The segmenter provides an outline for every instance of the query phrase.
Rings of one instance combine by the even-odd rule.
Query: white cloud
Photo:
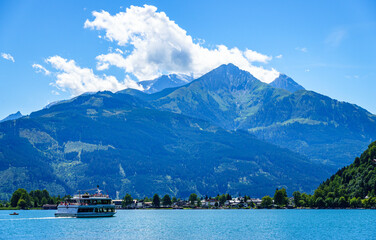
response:
[[[284,56],[281,54],[277,56],[274,58],[280,59]]]
[[[14,57],[10,54],[8,53],[1,53],[1,57],[5,59],[13,62],[14,64],[15,60]]]
[[[308,52],[307,48],[305,47],[297,47],[294,49],[300,51],[304,53]]]
[[[244,53],[244,55],[249,61],[250,62],[260,62],[265,63],[269,62],[272,58],[272,57],[264,55],[255,51],[247,49]]]
[[[247,49],[242,51],[235,47],[229,48],[223,45],[218,45],[213,49],[209,49],[202,46],[202,42],[195,43],[190,35],[189,36],[185,30],[181,28],[163,12],[157,12],[157,8],[153,6],[145,5],[142,7],[132,6],[114,16],[105,11],[97,12],[93,11],[94,21],[85,20],[85,28],[104,30],[105,34],[103,37],[109,41],[115,42],[120,46],[130,48],[123,56],[120,52],[114,53],[102,54],[97,57],[98,62],[97,67],[98,70],[106,70],[112,65],[124,69],[126,73],[136,76],[139,80],[152,79],[162,74],[173,73],[193,74],[197,77],[205,73],[222,64],[232,63],[244,70],[248,71],[256,77],[265,82],[271,82],[280,74],[274,69],[267,69],[252,65],[253,62],[267,63],[272,57]]]
[[[110,53],[108,54],[103,54],[96,57],[97,61],[98,59],[97,66],[97,70],[104,70],[108,69],[110,65],[112,65],[121,68],[126,68],[126,61],[123,57],[123,56],[118,53]]]
[[[116,47],[115,51],[121,54],[125,54],[124,53],[121,49],[117,48]]]
[[[72,95],[77,95],[81,94],[85,92],[93,92],[107,90],[115,92],[127,88],[131,88],[138,89],[142,90],[142,87],[128,77],[125,78],[123,82],[119,82],[114,76],[106,76],[108,75],[99,76],[93,73],[93,70],[88,68],[81,68],[72,60],[68,60],[63,58],[59,56],[54,56],[47,59],[46,62],[50,64],[54,68],[57,70],[56,77],[56,81],[52,84],[63,91],[69,90]]]
[[[39,64],[33,64],[32,66],[36,71],[38,73],[42,72],[43,73],[46,75],[50,75],[51,72],[41,65]]]

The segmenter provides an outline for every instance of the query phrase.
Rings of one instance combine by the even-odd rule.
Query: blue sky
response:
[[[40,109],[51,102],[69,98],[85,91],[106,89],[115,90],[125,87],[137,86],[137,80],[149,79],[158,74],[176,72],[199,75],[222,62],[236,61],[238,65],[268,82],[278,72],[287,74],[306,88],[342,101],[354,103],[376,114],[376,105],[373,100],[376,87],[376,1],[165,1],[16,1],[0,1],[0,119],[19,110],[24,114]],[[124,14],[131,5],[139,6],[130,10]],[[148,19],[148,23],[142,26],[142,19]],[[115,17],[119,12],[125,12],[121,16]],[[98,16],[93,16],[93,11],[97,12]]]

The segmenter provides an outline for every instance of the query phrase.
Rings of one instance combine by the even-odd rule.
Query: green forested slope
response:
[[[326,197],[334,193],[335,197],[356,198],[365,198],[366,196],[371,197],[376,197],[376,142],[373,142],[368,148],[361,156],[356,158],[354,162],[350,165],[341,169],[334,175],[329,179],[320,185],[316,191],[322,192],[320,194]]]
[[[361,154],[360,158],[356,157],[354,162],[348,166],[341,169],[324,182],[315,190],[313,195],[309,195],[305,193],[301,194],[298,191],[293,193],[295,203],[297,207],[335,208],[376,208],[376,142],[372,142],[366,151]]]

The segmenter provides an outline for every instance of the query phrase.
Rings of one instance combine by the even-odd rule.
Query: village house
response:
[[[112,200],[113,204],[114,204],[116,209],[121,209],[122,207],[122,201],[124,200],[120,199],[114,199],[116,200]]]
[[[246,201],[250,204],[252,201],[256,206],[256,207],[261,205],[262,200],[258,198],[251,198],[251,199]]]
[[[208,207],[213,206],[211,207],[215,206],[215,203],[219,201],[215,200],[217,199],[205,199],[201,201],[202,208],[203,207]]]

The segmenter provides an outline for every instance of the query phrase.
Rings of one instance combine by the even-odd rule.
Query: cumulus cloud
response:
[[[8,53],[1,53],[1,57],[5,59],[13,62],[14,64],[15,60],[14,57],[10,54]]]
[[[47,59],[46,62],[50,64],[54,68],[57,70],[56,75],[56,80],[54,84],[56,87],[64,91],[69,90],[72,95],[77,95],[81,94],[85,92],[93,92],[107,90],[115,92],[127,88],[131,88],[138,89],[142,90],[142,87],[132,80],[126,77],[123,82],[118,81],[114,76],[109,76],[105,75],[101,76],[94,74],[93,70],[88,68],[82,68],[77,65],[74,60],[68,60],[63,58],[59,56],[54,56]]]
[[[123,68],[125,69],[127,64],[126,61],[121,54],[117,53],[111,53],[107,54],[103,54],[96,57],[97,61],[98,59],[97,66],[97,70],[104,70],[108,69],[110,65],[117,66],[115,67]]]
[[[280,59],[284,56],[281,54],[277,56],[274,58]]]
[[[205,73],[222,64],[233,63],[242,69],[248,71],[256,77],[265,82],[271,82],[280,74],[274,69],[267,69],[251,64],[254,62],[266,63],[270,61],[272,57],[247,49],[243,51],[235,47],[229,48],[223,45],[219,45],[212,49],[205,48],[202,41],[195,42],[191,36],[187,34],[185,30],[181,28],[163,12],[157,12],[157,8],[153,6],[145,5],[142,7],[132,6],[124,11],[113,15],[105,11],[97,12],[93,11],[94,21],[86,20],[84,27],[104,31],[103,37],[109,41],[114,42],[119,46],[131,49],[125,53],[118,51],[97,56],[97,70],[106,70],[111,66],[115,66],[123,69],[127,74],[131,74],[135,76],[140,80],[155,78],[162,74],[173,73],[193,74],[197,77]]]
[[[265,63],[269,62],[272,58],[272,57],[264,55],[255,51],[247,49],[244,53],[244,55],[249,61],[250,62],[258,62]]]
[[[32,67],[34,68],[37,73],[44,73],[46,75],[50,75],[51,72],[41,65],[39,64],[33,64]]]

